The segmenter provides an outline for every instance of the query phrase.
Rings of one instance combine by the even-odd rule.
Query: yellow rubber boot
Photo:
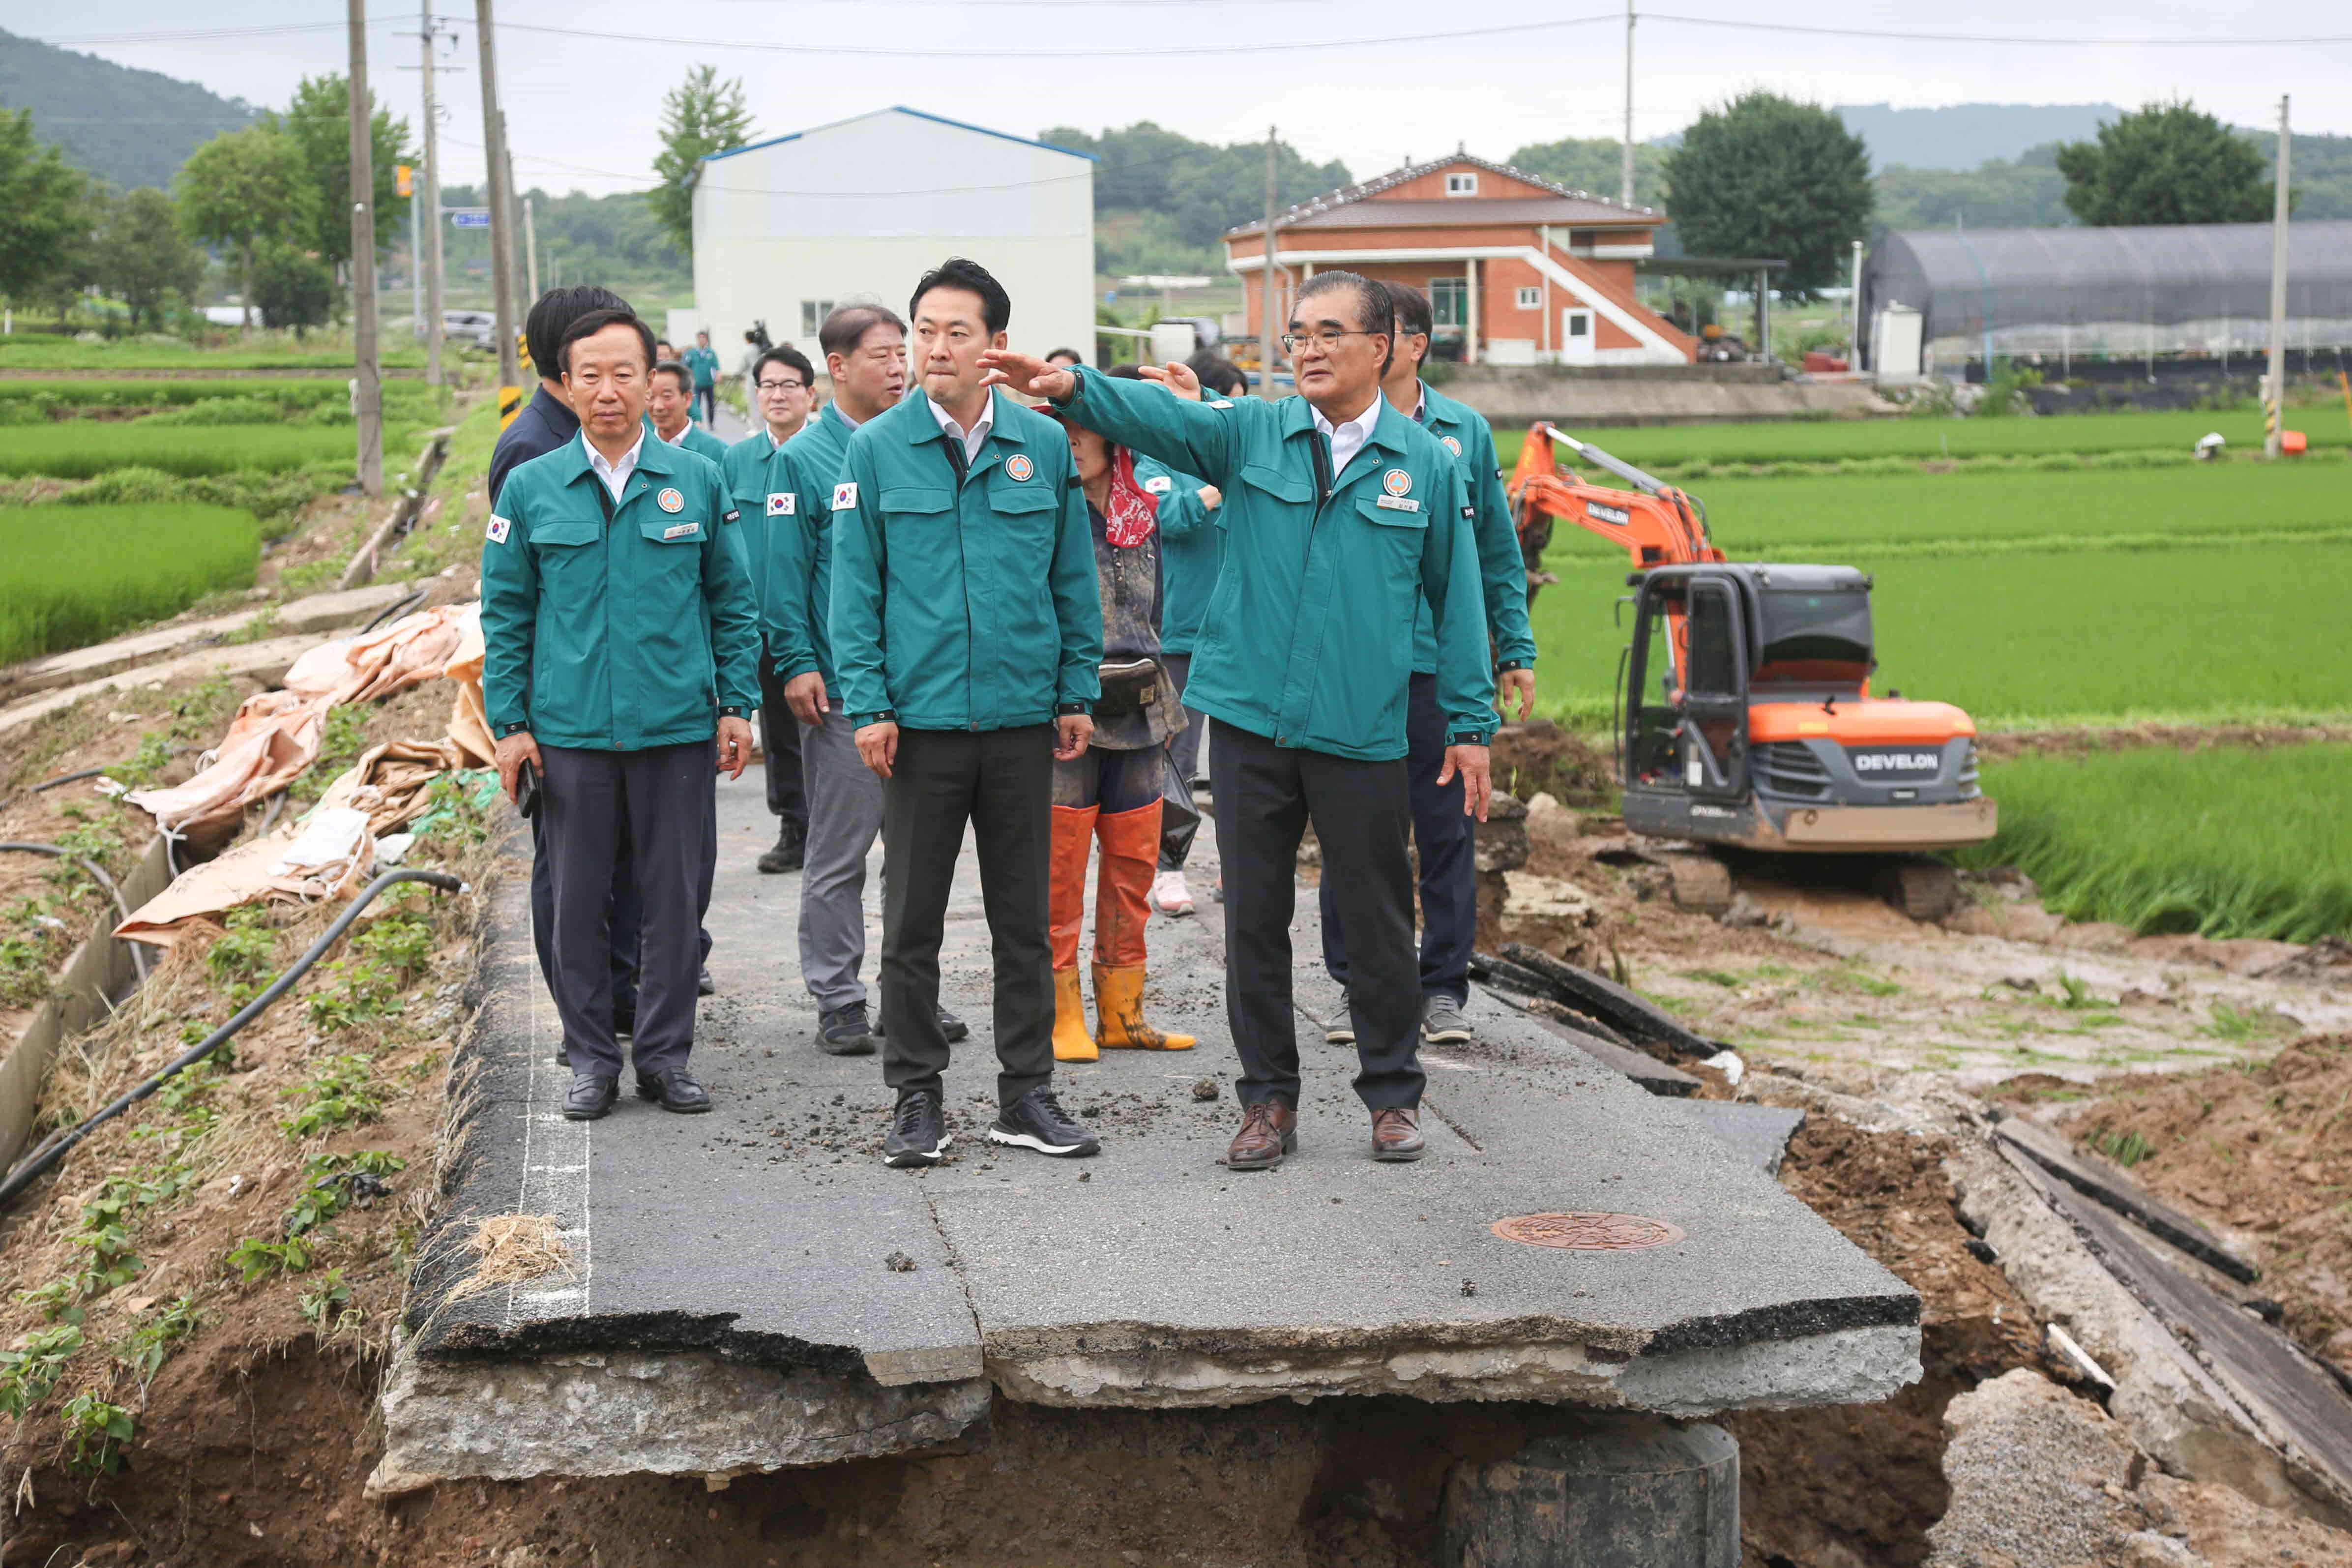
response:
[[[1092,1062],[1098,1059],[1097,1047],[1087,1029],[1079,972],[1074,967],[1055,970],[1055,1021],[1053,1037],[1053,1053],[1056,1062]]]
[[[1141,967],[1107,968],[1097,965],[1094,969],[1098,1026],[1097,1037],[1103,1048],[1186,1050],[1195,1047],[1194,1036],[1165,1033],[1145,1023],[1140,1013],[1146,971]]]

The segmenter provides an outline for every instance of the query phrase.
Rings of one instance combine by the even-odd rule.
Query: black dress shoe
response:
[[[562,1112],[566,1120],[589,1121],[601,1119],[610,1112],[617,1100],[617,1078],[575,1073]]]
[[[803,868],[805,849],[805,837],[788,826],[782,829],[776,844],[759,858],[756,863],[757,868],[761,873],[777,874],[799,871]]]
[[[717,989],[715,981],[706,965],[699,969],[698,976],[698,994],[704,996],[714,994]]]
[[[635,1090],[639,1097],[656,1102],[662,1110],[683,1114],[708,1113],[713,1107],[708,1091],[684,1068],[636,1078]]]
[[[614,1031],[616,1037],[633,1037],[636,1020],[634,1004],[626,1006],[616,1005],[614,1014]]]

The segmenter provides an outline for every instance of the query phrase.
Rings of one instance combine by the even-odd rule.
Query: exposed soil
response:
[[[2011,1100],[2054,1108],[2054,1124],[2082,1144],[2127,1166],[2131,1176],[2220,1233],[2247,1241],[2263,1273],[2253,1291],[2280,1304],[2284,1327],[2302,1343],[2352,1380],[2352,1035],[2301,1038],[2268,1059],[2188,1074],[2139,1077],[2091,1089],[2043,1077],[2013,1080],[2002,1092]]]
[[[2221,747],[2246,748],[2352,741],[2352,729],[2338,725],[2223,725],[2205,726],[2144,725],[2117,728],[2073,728],[1992,732],[1978,736],[1977,748],[1982,759],[2000,762],[2025,755],[2085,756],[2121,750],[2162,747],[2189,752]]]
[[[1613,810],[1616,790],[1611,759],[1591,747],[1583,739],[1547,720],[1502,726],[1493,739],[1490,760],[1496,788],[1506,790],[1523,801],[1545,792],[1567,806]]]

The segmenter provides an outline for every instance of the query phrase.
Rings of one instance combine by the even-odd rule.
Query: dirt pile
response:
[[[1538,721],[1525,724],[1505,724],[1493,738],[1490,759],[1494,784],[1526,802],[1538,793],[1548,793],[1563,805],[1583,810],[1615,811],[1614,769],[1610,758],[1550,721]]]

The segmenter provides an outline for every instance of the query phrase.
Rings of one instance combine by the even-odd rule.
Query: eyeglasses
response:
[[[790,390],[804,391],[809,389],[810,384],[800,380],[763,380],[756,384],[758,392],[769,394]]]
[[[1364,331],[1327,329],[1307,333],[1292,332],[1284,334],[1277,340],[1286,352],[1294,354],[1311,345],[1327,353],[1336,349],[1341,339],[1351,336],[1390,335]]]

